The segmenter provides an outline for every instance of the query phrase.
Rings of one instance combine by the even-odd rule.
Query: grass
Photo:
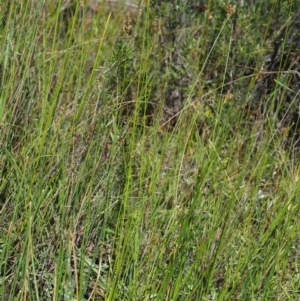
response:
[[[283,146],[284,132],[280,132],[272,120],[254,121],[243,111],[243,103],[251,93],[261,60],[267,48],[270,31],[278,30],[279,22],[271,22],[279,11],[276,0],[240,9],[239,16],[242,39],[234,41],[234,14],[226,16],[224,5],[210,3],[211,9],[195,17],[185,32],[185,45],[180,55],[182,66],[174,69],[174,54],[177,50],[168,37],[181,32],[174,24],[174,32],[169,32],[161,20],[146,8],[140,19],[122,24],[124,17],[114,17],[101,10],[92,17],[81,15],[79,4],[75,6],[66,23],[67,16],[61,10],[61,1],[32,5],[30,1],[14,0],[1,5],[2,22],[1,31],[0,172],[0,300],[280,300],[298,300],[300,287],[299,242],[299,167],[296,154]],[[189,84],[184,86],[185,104],[174,117],[165,118],[168,89],[187,73],[183,66],[188,70]],[[284,20],[293,11],[284,3],[278,16]],[[260,19],[259,13],[265,9],[270,11],[270,19]],[[255,59],[251,72],[245,76],[246,68]]]

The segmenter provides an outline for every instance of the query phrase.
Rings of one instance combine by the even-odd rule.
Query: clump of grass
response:
[[[76,4],[65,23],[61,2],[32,5],[13,0],[3,11],[1,32],[0,175],[0,296],[4,300],[283,300],[296,300],[299,293],[299,237],[299,170],[295,156],[281,146],[284,137],[278,135],[278,129],[269,121],[251,120],[244,109],[243,102],[251,91],[256,74],[244,77],[245,67],[234,63],[251,61],[264,47],[256,47],[247,40],[233,41],[235,12],[222,5],[209,3],[209,9],[199,15],[178,4],[178,15],[168,16],[168,9],[175,9],[166,2],[159,16],[159,7],[152,3],[136,21],[124,16],[125,22],[101,11],[91,18],[86,15],[87,7]],[[180,76],[186,77],[189,81],[179,84],[182,108],[170,117],[174,123],[164,119],[170,89],[177,89]],[[251,10],[240,9],[238,17],[241,23],[253,33],[254,41],[260,40],[257,28],[247,22],[247,13],[254,19],[261,4]],[[176,44],[170,38],[179,35],[183,11],[193,17],[182,40]]]

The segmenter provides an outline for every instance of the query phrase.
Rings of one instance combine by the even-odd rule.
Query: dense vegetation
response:
[[[212,1],[199,5],[198,1],[150,1],[135,16],[126,14],[123,8],[110,14],[103,5],[93,10],[87,1],[36,1],[2,0],[0,12],[1,51],[0,60],[1,89],[0,102],[0,300],[9,300],[229,300],[296,300],[300,298],[300,283],[299,144],[299,44],[300,22],[297,1],[252,1],[241,6],[233,1],[227,3]]]

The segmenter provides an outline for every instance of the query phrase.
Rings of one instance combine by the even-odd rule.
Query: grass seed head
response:
[[[122,32],[127,36],[131,33],[132,29],[132,19],[130,14],[128,12],[123,22],[122,27]]]
[[[227,4],[226,7],[226,14],[227,18],[230,18],[232,14],[233,15],[236,11],[236,6],[229,4]]]

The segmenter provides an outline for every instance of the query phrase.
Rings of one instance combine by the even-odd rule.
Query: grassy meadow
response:
[[[300,215],[299,211],[300,169],[296,143],[287,143],[289,128],[278,128],[271,113],[260,119],[244,105],[251,96],[265,55],[270,51],[272,38],[295,12],[296,1],[260,1],[255,5],[237,6],[209,1],[206,7],[195,6],[187,12],[187,21],[181,21],[185,6],[179,0],[175,10],[166,0],[157,6],[154,1],[147,2],[144,8],[132,17],[120,10],[110,13],[103,5],[92,13],[87,1],[74,1],[72,8],[62,1],[36,1],[2,0],[0,12],[0,82],[0,300],[40,301],[44,300],[85,301],[90,300],[167,301],[276,300],[300,300]],[[179,90],[182,107],[174,112],[168,97]],[[276,91],[267,99],[271,104]]]

